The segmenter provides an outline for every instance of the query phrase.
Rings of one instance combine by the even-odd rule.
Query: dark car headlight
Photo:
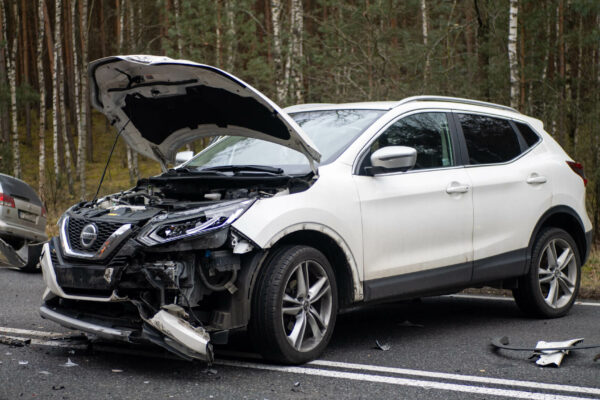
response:
[[[197,208],[189,210],[156,216],[150,220],[138,235],[138,240],[147,246],[151,246],[189,238],[204,234],[210,231],[221,228],[232,223],[238,218],[253,204],[254,200],[236,200],[205,207]]]

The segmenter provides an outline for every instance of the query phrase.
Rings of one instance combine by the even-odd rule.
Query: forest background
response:
[[[349,0],[0,0],[0,172],[22,178],[39,191],[49,212],[49,233],[55,233],[54,221],[73,202],[92,198],[116,133],[103,116],[90,109],[87,62],[114,54],[151,54],[182,58],[219,67],[247,81],[283,107],[295,103],[397,100],[418,94],[433,94],[472,98],[510,105],[543,121],[546,129],[576,160],[584,164],[588,178],[587,207],[599,237],[600,209],[600,2],[595,0]],[[120,141],[101,194],[121,190],[134,183],[138,177],[160,172],[157,164],[136,155]],[[203,142],[193,144],[196,151],[201,150]]]

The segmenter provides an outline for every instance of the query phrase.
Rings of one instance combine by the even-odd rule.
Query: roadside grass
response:
[[[595,246],[590,253],[589,259],[583,267],[582,270],[582,277],[581,282],[580,297],[589,298],[600,299],[600,246]]]

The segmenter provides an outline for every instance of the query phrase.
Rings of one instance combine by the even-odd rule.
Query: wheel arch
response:
[[[582,266],[585,262],[589,252],[589,246],[586,239],[586,234],[583,223],[576,211],[569,207],[564,205],[560,205],[551,208],[544,213],[538,221],[531,235],[528,246],[527,261],[527,270],[524,272],[527,273],[530,264],[531,254],[537,236],[542,229],[548,227],[554,227],[563,229],[573,237],[577,246],[581,258]]]

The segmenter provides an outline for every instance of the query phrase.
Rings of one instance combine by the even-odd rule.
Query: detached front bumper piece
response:
[[[160,346],[187,360],[196,359],[212,363],[214,356],[210,335],[203,327],[194,327],[181,316],[177,307],[160,309],[153,315],[145,315],[131,299],[118,296],[116,290],[109,296],[96,297],[83,294],[67,294],[59,284],[51,255],[52,248],[47,242],[43,248],[41,260],[42,271],[47,288],[44,297],[44,304],[39,308],[41,316],[68,328],[81,331],[98,338],[135,343],[152,343]],[[110,313],[109,309],[118,308],[119,312]],[[129,317],[116,317],[123,314]]]

